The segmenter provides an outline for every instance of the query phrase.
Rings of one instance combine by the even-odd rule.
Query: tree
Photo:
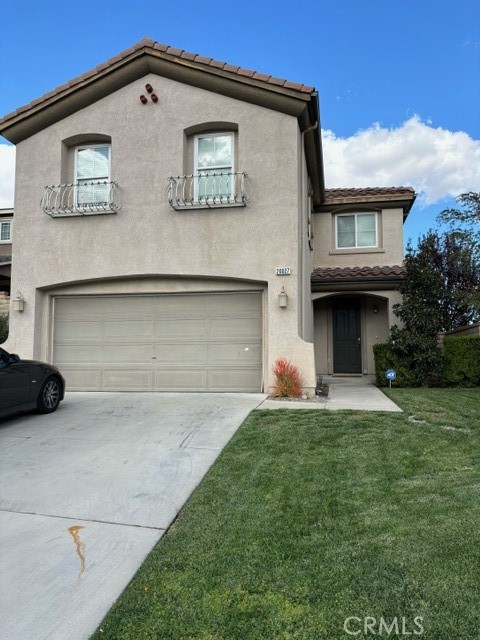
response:
[[[405,258],[406,278],[400,289],[403,297],[402,302],[394,307],[394,312],[403,324],[402,329],[395,325],[391,331],[390,342],[395,351],[405,359],[408,366],[415,370],[417,384],[434,384],[440,381],[442,355],[437,343],[437,333],[469,324],[480,319],[479,285],[480,281],[480,262],[473,242],[464,232],[452,231],[440,235],[436,232],[430,231],[421,238],[415,250],[409,242]]]
[[[442,211],[438,216],[438,221],[442,223],[448,223],[459,231],[470,233],[477,244],[480,244],[480,193],[470,191],[460,195],[455,199],[461,208],[448,208]]]

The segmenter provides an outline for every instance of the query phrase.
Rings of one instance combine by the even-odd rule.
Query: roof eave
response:
[[[376,290],[385,289],[395,289],[399,287],[405,279],[404,274],[403,276],[385,277],[354,278],[336,279],[332,278],[326,279],[311,279],[311,288],[312,292],[330,291],[350,291],[370,289]]]
[[[374,208],[382,209],[395,208],[402,208],[403,212],[403,221],[406,220],[416,199],[416,194],[413,194],[412,197],[404,198],[400,198],[396,196],[389,197],[381,196],[377,198],[370,196],[363,198],[359,196],[353,199],[346,198],[335,202],[324,202],[320,205],[316,205],[314,209],[314,213],[331,212],[338,212],[350,210],[360,207],[364,208],[370,205]]]
[[[316,92],[301,91],[251,78],[193,61],[170,55],[151,46],[145,46],[138,49],[133,49],[125,56],[119,56],[112,62],[104,64],[35,101],[26,108],[22,108],[0,120],[0,133],[9,141],[17,143],[58,121],[87,106],[149,73],[154,73],[175,80],[285,113],[299,118],[310,120],[309,114],[312,108],[309,104],[316,101]]]

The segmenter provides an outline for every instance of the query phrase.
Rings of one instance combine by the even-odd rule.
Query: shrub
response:
[[[392,348],[392,352],[396,357],[398,364],[406,378],[410,378],[410,384],[403,386],[440,386],[442,378],[443,356],[442,350],[438,348],[437,334],[430,331],[423,333],[419,327],[415,330],[399,329],[395,324],[390,331],[390,338],[388,343]]]
[[[394,369],[397,375],[396,379],[392,384],[396,387],[408,387],[419,386],[418,377],[409,358],[397,352],[391,343],[385,343],[381,344],[375,344],[373,348],[375,364],[375,370],[378,386],[389,386],[389,382],[385,377],[385,372],[389,369]]]
[[[273,395],[276,397],[299,397],[302,393],[302,381],[298,369],[288,361],[282,358],[277,358],[273,367],[273,372],[276,378],[275,385],[273,389]]]
[[[443,380],[445,386],[480,386],[480,336],[445,336],[444,341],[444,369]]]
[[[8,336],[9,324],[9,316],[0,314],[0,344],[6,341]]]

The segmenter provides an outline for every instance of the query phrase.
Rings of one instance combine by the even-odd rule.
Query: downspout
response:
[[[302,234],[299,234],[299,271],[301,275],[299,303],[301,322],[301,335],[303,340],[306,332],[305,327],[305,287],[304,276],[305,278],[304,269],[304,248],[303,227],[302,229]],[[305,134],[306,134],[317,129],[319,125],[318,119],[313,124],[301,132],[301,148],[302,154],[301,163],[302,171],[301,175],[302,179],[302,200],[301,205],[303,209],[304,199],[303,187],[305,183],[304,180],[304,163],[303,163],[305,155]],[[307,216],[312,215],[308,211]],[[310,273],[309,275],[309,284],[310,282]]]

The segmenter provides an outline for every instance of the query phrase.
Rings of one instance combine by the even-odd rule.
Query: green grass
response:
[[[95,640],[185,639],[220,640],[326,640],[373,637],[373,633],[348,636],[342,628],[348,616],[384,618],[388,625],[398,616],[401,634],[391,636],[440,640],[477,640],[480,636],[480,472],[479,468],[480,390],[394,389],[385,392],[405,410],[404,414],[283,410],[253,412],[224,451],[164,538],[160,541],[95,634]],[[423,618],[423,635],[402,635],[401,618],[406,618],[406,630],[413,633],[415,616]],[[351,630],[360,630],[359,622],[352,621]]]

